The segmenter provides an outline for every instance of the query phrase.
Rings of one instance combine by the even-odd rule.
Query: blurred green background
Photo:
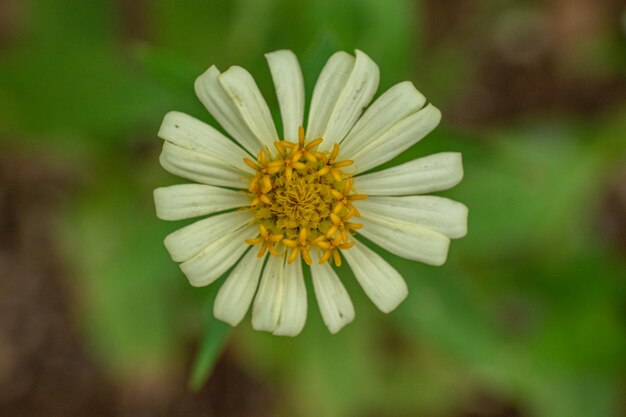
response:
[[[0,416],[136,416],[559,417],[609,417],[626,415],[626,5],[620,0],[453,0],[231,0],[0,0]],[[381,91],[408,78],[443,112],[443,122],[435,132],[392,163],[446,150],[464,153],[465,181],[445,195],[465,203],[470,209],[469,236],[453,242],[448,263],[434,268],[382,253],[407,278],[409,298],[389,316],[376,310],[347,270],[340,271],[356,307],[356,320],[334,337],[325,329],[309,285],[309,316],[303,334],[293,339],[254,332],[247,321],[230,334],[207,383],[196,394],[186,389],[195,354],[219,344],[225,328],[211,319],[210,304],[215,288],[192,289],[162,246],[164,236],[182,225],[156,220],[152,199],[154,187],[184,182],[159,168],[160,141],[155,135],[166,111],[179,110],[213,122],[193,93],[193,79],[213,63],[223,70],[236,63],[251,71],[277,117],[277,104],[263,52],[291,48],[301,60],[309,94],[322,65],[335,50],[363,49],[381,68]],[[196,366],[196,385],[202,383],[202,368]]]

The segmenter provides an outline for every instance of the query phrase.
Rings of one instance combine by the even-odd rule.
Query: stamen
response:
[[[276,150],[275,158],[266,147],[260,151],[256,161],[244,157],[244,163],[253,170],[248,187],[251,196],[250,209],[259,227],[259,236],[245,241],[251,245],[259,245],[258,257],[264,257],[268,251],[272,256],[286,256],[289,263],[295,262],[299,257],[308,264],[312,263],[310,250],[320,251],[320,264],[332,260],[337,266],[341,265],[340,251],[350,249],[354,243],[350,239],[355,230],[362,228],[361,224],[353,223],[347,220],[360,215],[351,202],[365,199],[366,195],[354,193],[351,175],[344,172],[343,168],[353,165],[353,160],[338,160],[340,153],[340,145],[334,144],[331,152],[315,150],[324,140],[320,137],[307,143],[304,129],[299,127],[297,143],[282,140],[273,143]]]
[[[355,244],[352,242],[342,243],[339,237],[329,241],[321,241],[315,242],[316,245],[324,250],[319,260],[319,263],[322,264],[329,260],[332,255],[334,262],[337,267],[341,266],[341,258],[339,254],[340,250],[345,250],[350,248]]]
[[[282,240],[284,236],[270,233],[267,229],[263,224],[259,224],[259,236],[253,239],[249,239],[245,241],[247,244],[255,246],[255,245],[262,244],[256,257],[260,258],[264,256],[268,250],[272,255],[277,256],[282,256],[276,249],[274,245]]]
[[[334,163],[334,167],[336,168],[340,168],[348,166],[353,164],[355,162],[351,160],[343,160],[345,161],[341,161]]]
[[[299,144],[302,148],[304,146],[305,136],[305,132],[303,126],[301,126],[298,128]]]
[[[246,164],[254,170],[256,171],[262,169],[257,164],[250,159],[246,157],[243,158],[243,159]]]
[[[286,155],[286,151],[281,141],[276,141],[275,140],[274,145],[278,152],[281,157],[283,157]]]

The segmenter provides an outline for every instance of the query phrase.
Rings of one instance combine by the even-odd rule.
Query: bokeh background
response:
[[[345,0],[63,0],[0,0],[0,417],[92,416],[487,417],[609,417],[626,415],[626,8],[622,0]],[[162,246],[163,237],[183,224],[156,220],[152,199],[154,187],[183,182],[158,167],[161,141],[155,136],[164,113],[175,109],[212,122],[193,94],[193,79],[211,65],[242,65],[253,73],[276,116],[278,108],[263,53],[280,48],[292,48],[301,60],[309,93],[324,62],[335,50],[363,49],[381,66],[381,90],[408,78],[444,113],[442,124],[434,133],[392,163],[440,151],[460,151],[464,154],[465,181],[445,195],[465,203],[470,209],[469,236],[453,242],[448,263],[434,268],[384,254],[406,278],[411,295],[395,312],[384,316],[371,304],[348,271],[340,271],[356,308],[357,319],[334,337],[326,331],[312,296],[306,328],[297,338],[282,338],[252,331],[248,321],[230,333],[210,317],[213,288],[192,289]]]

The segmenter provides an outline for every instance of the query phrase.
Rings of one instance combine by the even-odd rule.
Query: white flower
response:
[[[266,54],[277,94],[283,125],[283,135],[278,134],[268,107],[251,74],[236,65],[222,73],[213,65],[195,81],[195,90],[200,100],[233,140],[207,124],[176,111],[166,114],[158,135],[165,140],[160,160],[167,171],[201,184],[181,184],[154,190],[158,218],[176,220],[218,213],[176,231],[165,238],[165,246],[194,287],[208,285],[234,266],[218,293],[214,305],[214,316],[234,326],[242,320],[252,304],[252,327],[279,335],[297,335],[306,323],[307,303],[302,261],[310,268],[314,290],[324,322],[333,334],[354,319],[354,309],[348,293],[330,263],[340,264],[343,256],[371,301],[385,313],[392,311],[409,294],[404,279],[382,257],[355,238],[357,233],[400,257],[440,266],[446,259],[450,240],[466,234],[467,207],[450,199],[422,194],[448,189],[458,183],[464,174],[459,153],[439,153],[374,173],[361,174],[393,158],[426,136],[440,122],[440,114],[409,81],[394,85],[370,105],[378,87],[379,68],[366,54],[357,50],[355,56],[339,51],[328,60],[316,83],[304,132],[305,93],[302,72],[294,54],[286,49]]]

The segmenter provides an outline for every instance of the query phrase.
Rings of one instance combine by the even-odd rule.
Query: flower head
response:
[[[232,139],[206,124],[178,111],[166,114],[158,136],[165,140],[160,160],[165,170],[198,183],[159,188],[154,191],[158,217],[173,220],[212,215],[167,235],[165,245],[193,286],[208,285],[234,266],[217,295],[214,306],[214,316],[233,325],[240,323],[252,304],[252,327],[279,335],[298,335],[306,322],[307,304],[303,267],[310,268],[314,289],[323,320],[333,334],[354,319],[354,308],[345,287],[333,269],[345,259],[367,295],[382,312],[390,312],[409,294],[404,280],[394,268],[355,236],[360,235],[394,254],[433,265],[444,264],[451,238],[460,238],[466,233],[467,207],[446,198],[422,195],[456,186],[463,174],[460,153],[442,153],[420,158],[395,167],[372,173],[366,172],[390,160],[426,136],[440,122],[440,114],[409,81],[391,87],[370,105],[378,86],[379,68],[365,53],[356,50],[356,57],[340,51],[330,58],[318,78],[311,101],[307,124],[303,124],[305,103],[304,84],[299,62],[291,51],[283,50],[266,54],[276,90],[283,124],[282,136],[278,134],[267,105],[252,76],[242,68],[234,66],[222,73],[214,65],[197,79],[194,87],[200,100]]]

